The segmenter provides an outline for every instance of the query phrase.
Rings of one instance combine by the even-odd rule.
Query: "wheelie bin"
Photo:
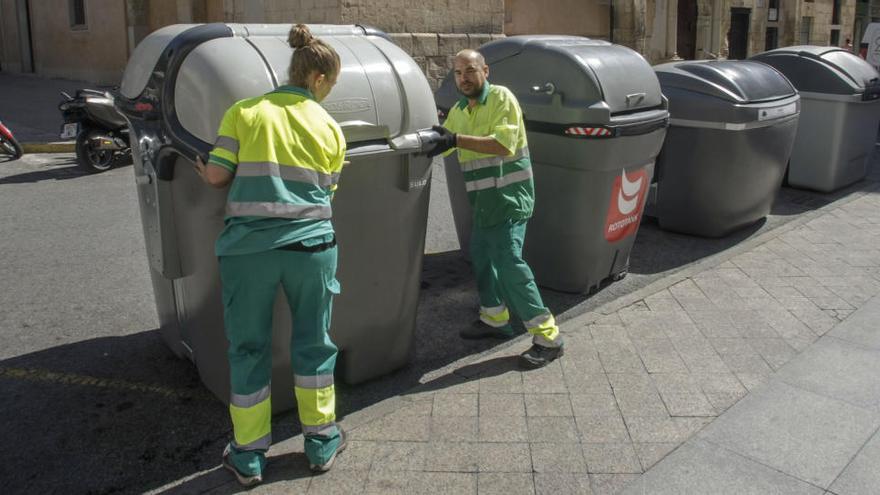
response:
[[[508,87],[516,96],[523,111],[534,176],[536,203],[533,217],[529,223],[523,252],[534,273],[538,284],[556,290],[580,293],[588,292],[610,278],[620,278],[627,273],[630,253],[640,222],[656,158],[662,146],[668,123],[667,103],[660,90],[656,75],[643,57],[631,49],[604,41],[572,36],[514,36],[484,44],[480,49],[490,67],[489,82]],[[456,228],[462,248],[467,250],[472,219],[460,168],[454,153],[447,158],[445,169]],[[451,73],[434,95],[441,114],[451,108],[460,98]]]
[[[720,237],[768,216],[782,181],[797,131],[800,97],[789,81],[773,67],[753,61],[689,61],[664,64],[655,68],[663,93],[669,99],[670,125],[663,148],[657,162],[654,189],[649,197],[648,214],[656,217],[661,228],[705,237]]]
[[[225,110],[237,100],[266,93],[285,83],[292,51],[286,40],[290,25],[221,24],[168,26],[151,34],[136,48],[125,71],[118,105],[131,126],[135,179],[152,279],[163,338],[177,354],[192,358],[205,384],[222,400],[228,400],[229,379],[218,263],[212,247],[222,229],[226,192],[206,187],[192,169],[195,156],[210,150]],[[340,55],[342,66],[337,85],[323,105],[340,124],[348,144],[347,165],[343,170],[333,206],[339,250],[338,278],[342,293],[335,298],[331,336],[340,349],[337,376],[352,384],[383,375],[407,363],[413,344],[428,208],[431,160],[419,154],[428,142],[424,129],[438,122],[429,84],[415,62],[380,32],[362,26],[310,26],[312,33],[329,43]],[[287,303],[280,291],[274,309],[272,389],[275,412],[293,407],[293,374],[290,366],[289,343],[292,325]]]
[[[788,173],[788,182],[791,186],[827,192],[841,188],[864,178],[875,141],[877,128],[880,123],[880,76],[872,66],[857,56],[838,47],[794,46],[767,51],[750,58],[771,65],[785,75],[800,93],[802,109]]]

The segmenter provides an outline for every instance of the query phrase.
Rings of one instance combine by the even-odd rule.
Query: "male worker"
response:
[[[475,50],[463,50],[456,55],[454,63],[455,84],[463,97],[450,111],[443,127],[435,126],[435,130],[441,134],[442,142],[429,153],[429,157],[457,147],[469,200],[473,210],[473,226],[470,249],[473,266],[477,280],[481,307],[478,321],[460,332],[461,337],[468,339],[491,338],[506,339],[513,336],[508,305],[533,336],[533,346],[521,355],[520,364],[527,368],[542,368],[563,354],[562,339],[552,314],[543,303],[531,270],[521,256],[527,221],[532,215],[535,198],[532,171],[522,113],[515,96],[507,88],[488,83],[489,69],[483,56]]]

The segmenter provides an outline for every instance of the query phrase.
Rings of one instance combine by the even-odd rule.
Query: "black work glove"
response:
[[[438,134],[438,137],[435,145],[427,154],[428,157],[434,157],[452,148],[456,147],[457,135],[444,127],[437,125],[432,126],[432,130]]]

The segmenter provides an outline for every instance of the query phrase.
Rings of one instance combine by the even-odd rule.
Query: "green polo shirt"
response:
[[[338,183],[346,149],[346,144],[339,126],[307,89],[291,86],[282,86],[265,95],[240,101],[226,111],[220,126],[216,143],[210,154],[209,163],[226,168],[235,175],[228,193],[224,228],[215,245],[215,255],[220,256],[258,253],[296,242],[319,244],[333,238],[331,199]]]
[[[468,108],[468,98],[462,98],[450,111],[444,125],[450,131],[466,135],[492,137],[508,150],[507,156],[489,155],[462,149],[457,150],[464,177],[465,185],[474,216],[474,224],[485,229],[511,220],[522,220],[530,218],[533,212],[535,197],[526,133],[521,110],[515,97],[510,90],[502,86],[492,85],[486,81],[477,103],[473,108]]]

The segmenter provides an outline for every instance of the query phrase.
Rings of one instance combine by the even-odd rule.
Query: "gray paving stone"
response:
[[[439,394],[434,396],[433,416],[478,416],[478,394]]]
[[[477,451],[477,444],[464,442],[430,442],[426,448],[426,454],[425,471],[458,472],[475,472],[478,470]]]
[[[628,443],[583,443],[584,458],[587,464],[588,472],[592,474],[618,474],[641,473],[642,469],[632,444]]]
[[[617,391],[622,390],[628,390],[651,391],[656,390],[653,380],[651,375],[644,371],[632,373],[611,373],[607,374],[607,378],[613,390]]]
[[[410,473],[402,472],[380,471],[371,471],[368,475],[364,493],[370,495],[406,495]],[[295,493],[291,491],[286,493]]]
[[[671,417],[712,417],[716,416],[716,410],[702,392],[690,393],[661,392],[660,395]]]
[[[535,473],[587,473],[587,468],[583,456],[581,445],[578,443],[531,443],[530,445],[533,468]]]
[[[311,494],[345,495],[363,492],[366,484],[367,476],[367,471],[341,470],[333,470],[320,476],[313,476],[307,492]]]
[[[375,442],[349,441],[347,446],[343,453],[338,456],[334,464],[334,469],[351,470],[369,470],[371,466],[375,449]]]
[[[382,418],[353,430],[350,434],[350,440],[405,441],[428,441],[430,434],[430,417],[424,416],[411,416],[392,413]]]
[[[832,484],[830,490],[837,495],[850,495],[875,493],[880,485],[880,470],[878,466],[880,462],[880,435],[875,434]]]
[[[741,393],[707,393],[706,398],[713,407],[718,416],[728,409],[748,393],[745,390]]]
[[[449,374],[431,381],[427,387],[436,394],[470,394],[479,392],[477,379],[465,378],[457,374]]]
[[[505,442],[528,441],[528,430],[525,416],[509,416],[503,417],[493,416],[479,417],[479,440],[485,442]]]
[[[660,462],[621,492],[627,495],[643,495],[647,493],[662,495],[699,494],[728,495],[761,495],[765,494],[818,495],[825,491],[717,446],[702,442],[688,442]]]
[[[828,333],[828,335],[873,349],[880,350],[880,331],[877,331],[877,322],[880,321],[880,298],[874,298],[848,318],[846,322],[838,325]]]
[[[845,401],[866,408],[875,408],[880,401],[880,350],[872,350],[841,340],[826,337],[821,339],[778,373],[777,377],[786,383],[822,395]]]
[[[408,480],[407,489],[407,493],[420,494],[429,494],[470,495],[477,493],[477,477],[476,473],[458,473],[426,472],[418,476],[414,476]]]
[[[542,368],[522,373],[523,387],[523,392],[530,393],[568,393],[559,359]],[[565,357],[560,359],[566,359]]]
[[[480,394],[493,393],[523,393],[523,384],[522,373],[515,371],[509,371],[502,374],[492,376],[482,377],[479,380],[479,390]]]
[[[478,437],[478,418],[474,416],[467,417],[447,416],[435,416],[431,418],[431,430],[430,439],[433,441],[471,441]]]
[[[397,412],[398,414],[412,416],[431,416],[433,409],[433,397],[426,397],[428,398],[413,401],[407,405],[402,407]]]
[[[569,417],[573,416],[571,402],[568,394],[524,394],[527,416],[558,416]]]
[[[668,290],[664,290],[645,298],[645,302],[651,311],[676,310],[681,310],[680,306],[672,295]]]
[[[798,354],[793,347],[787,343],[785,339],[748,339],[747,342],[754,350],[758,352],[773,370],[778,370]]]
[[[723,355],[722,359],[729,369],[735,373],[752,373],[766,375],[772,374],[773,370],[767,363],[760,354],[752,349],[751,354],[745,354]]]
[[[680,445],[679,443],[634,443],[633,446],[641,464],[642,468],[646,471],[652,467]]]
[[[532,473],[532,465],[530,448],[528,443],[481,443],[476,445],[478,469],[482,472],[487,472],[512,473],[517,472],[528,473]]]
[[[619,390],[615,390],[614,394],[621,412],[625,418],[636,416],[668,417],[669,413],[659,395],[656,391],[650,390],[638,390],[623,389]]]
[[[495,416],[525,416],[525,406],[523,394],[481,394],[479,398],[479,414],[482,417]]]
[[[546,473],[534,473],[534,480],[537,495],[593,495],[590,485],[589,475],[583,474]]]
[[[833,328],[838,322],[826,314],[820,308],[813,308],[808,308],[794,309],[790,311],[817,335],[823,335]]]
[[[576,417],[576,422],[580,435],[582,442],[603,443],[621,443],[631,441],[624,421],[620,414],[601,414],[603,415],[580,416]]]
[[[605,372],[593,373],[582,373],[578,370],[574,370],[567,365],[566,360],[563,360],[564,379],[566,384],[567,390],[571,393],[591,394],[598,393],[610,393],[611,389],[607,378]]]
[[[610,350],[599,350],[599,356],[600,360],[606,373],[637,373],[646,371],[641,360],[635,351],[621,348]]]
[[[638,443],[681,443],[688,439],[710,422],[711,418],[667,417],[625,417],[626,425],[633,442]]]
[[[614,396],[610,393],[605,393],[601,394],[570,394],[570,399],[572,411],[575,416],[612,415],[619,415],[620,413]]]
[[[579,442],[580,438],[574,417],[528,417],[527,419],[529,442]]]
[[[532,474],[514,473],[479,473],[478,478],[478,493],[482,495],[533,495],[535,492],[535,488]]]
[[[880,415],[843,402],[774,381],[745,398],[701,432],[700,437],[788,474],[822,487],[828,486],[880,424]]]
[[[664,337],[663,339],[654,339],[642,341],[636,344],[638,354],[646,370],[650,373],[661,373],[686,372],[687,368],[670,340]]]
[[[425,467],[426,452],[428,444],[421,442],[375,442],[372,463],[372,471],[392,472],[405,471],[422,471]]]
[[[697,374],[693,376],[698,383],[703,392],[707,394],[720,393],[724,393],[745,395],[747,391],[735,375],[729,371],[724,373],[715,373]]]
[[[615,495],[627,486],[639,478],[640,475],[632,474],[591,474],[590,479],[594,495]]]
[[[750,392],[760,389],[765,383],[767,383],[770,377],[768,374],[754,373],[749,373],[737,372],[735,374],[744,387]]]

